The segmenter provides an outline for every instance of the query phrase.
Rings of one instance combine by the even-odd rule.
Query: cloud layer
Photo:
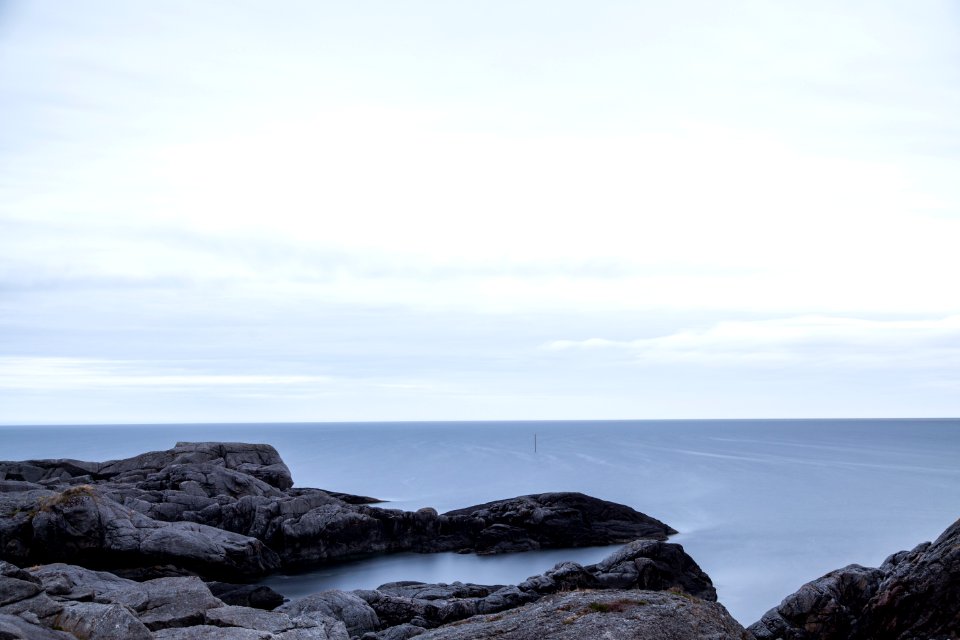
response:
[[[364,6],[291,0],[281,12],[253,4],[175,1],[153,6],[96,0],[79,7],[8,1],[0,21],[0,421],[177,420],[753,416],[958,414],[957,339],[960,208],[956,6],[932,4],[805,2],[803,7],[696,0],[678,4],[426,3],[417,12],[385,0]]]
[[[808,365],[820,367],[889,368],[911,367],[960,371],[960,315],[930,320],[876,320],[823,316],[803,316],[768,320],[724,321],[703,329],[689,329],[658,337],[630,340],[612,340],[595,338],[578,341],[557,339],[544,346],[551,351],[605,351],[624,352],[641,364],[683,364],[687,365],[780,367],[787,365]]]

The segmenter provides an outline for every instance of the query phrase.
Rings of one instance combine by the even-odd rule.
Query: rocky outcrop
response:
[[[749,628],[759,640],[864,640],[880,638],[895,640],[922,638],[929,640],[952,640],[960,636],[960,519],[934,542],[921,544],[911,551],[902,551],[889,557],[880,568],[874,569],[853,565],[827,574],[803,586]]]
[[[741,638],[742,629],[715,602],[715,592],[709,579],[678,545],[655,541],[635,541],[594,566],[563,563],[518,585],[432,584],[405,582],[385,584],[374,590],[326,591],[286,604],[274,611],[224,603],[199,577],[165,577],[141,582],[60,562],[26,569],[0,562],[0,620],[0,639],[45,638],[92,640],[186,640],[211,638],[273,640],[400,640],[425,633],[430,629],[468,639],[478,624],[512,619],[511,629],[527,629],[521,637],[535,637],[542,612],[553,610],[559,617],[551,625],[582,627],[581,634],[619,632],[642,621],[651,629],[658,624],[671,631],[689,626],[682,635],[654,636],[684,638]],[[216,585],[219,592],[230,593],[236,585]],[[551,603],[531,610],[533,604],[543,601]],[[653,608],[639,612],[636,608],[649,605]],[[601,620],[596,613],[610,614]]]
[[[279,557],[260,540],[194,522],[166,522],[155,520],[112,499],[110,494],[93,485],[75,485],[59,490],[29,490],[24,492],[0,494],[0,508],[11,514],[0,522],[0,548],[6,558],[23,563],[36,563],[66,560],[89,566],[106,568],[164,564],[168,563],[209,576],[240,578],[257,577],[280,567]]]
[[[0,640],[133,640],[213,638],[219,639],[252,638],[259,640],[349,640],[346,627],[341,620],[315,612],[309,616],[299,616],[248,607],[227,605],[213,594],[199,577],[173,577],[137,582],[104,572],[61,563],[40,566],[25,570],[5,562],[0,563]]]
[[[476,535],[473,545],[479,553],[494,553],[545,548],[579,547],[600,544],[624,543],[640,538],[664,540],[677,532],[662,522],[638,512],[627,506],[593,498],[580,493],[566,493],[539,494],[498,501],[452,511],[445,514],[448,518],[467,517],[482,521],[483,527]]]
[[[240,443],[178,443],[175,448],[102,463],[69,460],[38,460],[0,463],[0,558],[27,565],[65,560],[145,580],[162,577],[198,575],[209,579],[245,581],[284,567],[297,568],[372,554],[402,551],[499,553],[537,549],[622,543],[641,538],[664,540],[674,529],[629,507],[574,493],[553,493],[519,497],[440,514],[429,508],[408,512],[371,506],[372,498],[294,486],[288,469],[272,446]]]
[[[555,594],[512,611],[507,614],[482,615],[415,635],[418,640],[540,640],[547,638],[554,640],[582,640],[586,638],[614,638],[625,640],[745,640],[750,637],[720,604],[669,592],[613,590],[609,591],[583,591]]]
[[[214,595],[226,604],[243,606],[267,610],[272,610],[284,603],[284,597],[272,589],[263,585],[248,585],[219,582],[208,582],[207,586]]]
[[[438,627],[477,615],[492,614],[510,610],[559,592],[608,589],[629,590],[673,590],[699,600],[716,601],[716,592],[709,578],[683,550],[679,545],[654,541],[634,541],[597,564],[584,566],[571,562],[561,563],[543,574],[529,578],[518,585],[430,584],[415,582],[400,582],[385,584],[374,590],[353,592],[367,603],[385,628],[407,625],[423,628]],[[299,613],[312,606],[312,601],[324,598],[324,594],[317,594],[292,605]]]
[[[69,459],[39,460],[0,463],[0,471],[5,479],[38,483],[85,483],[109,480],[125,483],[137,483],[165,469],[179,465],[198,465],[207,464],[251,476],[279,489],[286,489],[293,486],[290,471],[272,446],[261,444],[208,442],[202,443],[179,442],[173,449],[146,453],[125,459],[102,462],[88,462]]]

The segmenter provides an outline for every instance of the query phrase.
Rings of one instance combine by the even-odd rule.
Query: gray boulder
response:
[[[32,563],[65,560],[106,568],[139,566],[171,563],[209,575],[233,577],[252,577],[261,576],[279,567],[279,558],[273,551],[257,539],[190,522],[160,522],[119,504],[92,485],[80,485],[57,492],[30,492],[21,495],[30,500],[28,525],[3,532],[18,537],[9,547],[14,549],[18,560]]]
[[[626,545],[597,564],[585,568],[595,577],[598,585],[605,588],[660,590],[676,589],[705,600],[717,601],[716,591],[709,577],[683,549],[682,545],[651,540],[637,540]]]
[[[113,594],[112,601],[131,607],[137,614],[142,623],[152,631],[174,627],[184,627],[202,624],[206,619],[206,612],[210,609],[224,606],[222,602],[213,596],[201,579],[194,577],[188,578],[163,578],[135,584],[126,589]]]
[[[94,601],[102,603],[112,603],[121,593],[135,609],[141,602],[129,602],[129,598],[126,594],[132,590],[142,590],[137,582],[117,576],[108,572],[91,570],[78,566],[61,563],[55,563],[31,568],[28,574],[39,582],[48,594],[65,599],[80,601]],[[146,602],[146,594],[142,600]]]
[[[68,602],[57,616],[54,623],[57,628],[67,631],[82,640],[152,640],[153,636],[148,629],[136,616],[130,608],[119,604],[103,604],[92,602]]]
[[[77,640],[76,636],[67,633],[46,628],[37,624],[31,623],[19,616],[0,613],[0,640]]]
[[[304,626],[317,626],[313,624],[300,624],[284,613],[278,612],[271,612],[245,607],[231,605],[207,610],[205,614],[207,624],[224,627],[239,627],[277,633]]]
[[[0,607],[35,596],[41,592],[42,588],[37,580],[17,567],[5,562],[0,562]]]
[[[279,610],[292,616],[314,617],[318,616],[332,618],[343,621],[350,636],[358,636],[368,632],[376,631],[380,628],[381,622],[375,610],[363,599],[354,593],[337,590],[328,590],[308,596],[280,607]]]
[[[197,625],[192,627],[167,629],[156,632],[152,637],[156,640],[275,640],[276,636],[270,632],[239,628],[226,628],[208,625]]]

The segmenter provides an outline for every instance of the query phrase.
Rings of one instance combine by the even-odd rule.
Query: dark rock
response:
[[[337,619],[344,623],[348,632],[352,636],[358,636],[368,632],[375,631],[380,628],[381,623],[375,610],[363,599],[356,594],[339,590],[328,590],[308,596],[295,602],[289,603],[280,607],[280,611],[295,617],[310,617],[319,616]]]
[[[241,577],[247,578],[261,576],[279,567],[279,557],[258,539],[190,522],[158,522],[115,502],[94,486],[81,485],[58,492],[32,491],[19,495],[27,514],[25,522],[0,527],[0,548],[5,549],[9,557],[23,562],[38,563],[65,560],[102,568],[130,568],[172,563],[210,576]]]
[[[866,605],[863,615],[863,632],[873,637],[908,638],[918,637],[931,638],[960,637],[960,519],[929,545],[922,545],[908,553],[890,558],[882,568],[887,572],[876,593]]]
[[[376,590],[384,594],[422,600],[447,600],[453,598],[472,598],[485,597],[505,586],[503,585],[487,585],[467,584],[460,582],[455,582],[451,584],[441,583],[426,583],[415,581],[400,581],[382,584]]]
[[[441,618],[440,613],[445,602],[439,602],[392,595],[375,590],[354,592],[360,597],[375,611],[378,618],[383,626],[390,627],[408,623],[426,627],[432,627],[440,624]]]
[[[401,624],[387,629],[378,633],[368,633],[363,635],[361,640],[408,640],[413,637],[425,633],[426,629],[420,626],[409,624]]]
[[[51,630],[37,624],[30,623],[20,616],[0,613],[0,640],[77,640],[76,636],[61,631]]]
[[[357,505],[382,503],[385,502],[381,499],[365,496],[356,495],[326,490],[322,490],[327,494],[345,503]]]
[[[29,624],[37,625],[47,622],[63,610],[63,605],[50,597],[43,589],[42,583],[38,578],[10,563],[0,561],[0,616],[18,616]],[[10,634],[25,632],[26,627],[17,631],[11,627]],[[20,637],[15,634],[10,637]]]
[[[785,640],[799,640],[807,638],[856,638],[859,625],[858,619],[868,601],[876,592],[883,574],[880,570],[867,568],[857,565],[852,565],[829,573],[801,587],[797,592],[786,597],[777,608],[767,612],[759,622],[749,628],[759,640],[781,638]]]
[[[120,577],[140,582],[159,578],[174,577],[190,577],[199,575],[196,572],[170,564],[165,565],[157,565],[123,568],[111,567],[111,572]]]
[[[0,519],[0,556],[26,565],[67,560],[140,580],[194,574],[209,579],[245,582],[283,566],[302,570],[308,566],[374,554],[403,551],[500,553],[536,549],[620,543],[640,538],[662,539],[674,532],[670,527],[631,508],[575,493],[554,493],[526,496],[478,505],[439,516],[431,507],[412,512],[368,506],[375,499],[312,489],[294,489],[287,468],[271,446],[236,443],[178,443],[175,448],[102,463],[69,460],[36,460],[24,462],[0,462],[0,512],[10,516]]]
[[[487,553],[542,548],[561,548],[623,543],[640,538],[663,540],[676,531],[659,521],[626,506],[590,497],[583,494],[567,492],[532,495],[493,502],[447,512],[446,517],[464,516],[482,521],[483,526],[474,545],[478,552]]]
[[[34,596],[41,592],[41,588],[35,581],[22,579],[21,577],[4,575],[0,572],[0,606],[23,600]],[[9,566],[13,566],[6,563]]]
[[[230,443],[190,443],[180,442],[171,450],[144,453],[130,458],[99,463],[66,459],[17,462],[0,462],[0,480],[16,480],[36,483],[47,480],[61,481],[86,475],[93,480],[141,480],[172,465],[209,463],[231,469],[259,479],[279,489],[288,489],[294,485],[289,471],[274,447],[264,444]]]
[[[910,551],[902,551],[888,558],[878,570],[853,565],[830,573],[801,587],[749,628],[759,640],[841,640],[871,640],[877,638],[904,640],[919,638],[930,640],[950,640],[960,636],[960,521],[956,521],[933,544],[925,543]]]
[[[689,597],[711,601],[716,601],[716,593],[709,578],[683,550],[680,545],[655,541],[636,541],[615,552],[599,563],[585,567],[573,562],[561,563],[543,574],[532,577],[515,586],[463,584],[430,584],[408,581],[383,584],[375,590],[363,590],[353,592],[368,603],[378,616],[382,625],[389,627],[411,624],[433,628],[477,615],[504,612],[538,600],[547,595],[574,590],[615,589],[674,590]]]
[[[586,567],[587,571],[594,575],[599,585],[604,588],[630,588],[650,590],[665,590],[676,589],[705,600],[716,601],[716,591],[710,579],[684,550],[682,545],[649,540],[640,540],[630,543],[595,565]]]
[[[272,610],[284,603],[284,597],[269,587],[261,585],[242,585],[219,582],[208,582],[207,585],[213,594],[215,596],[226,604],[249,607],[265,610]]]

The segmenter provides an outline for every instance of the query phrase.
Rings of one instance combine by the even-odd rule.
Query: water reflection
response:
[[[619,546],[604,546],[572,549],[559,549],[490,556],[479,556],[472,554],[442,553],[430,554],[400,553],[326,566],[306,573],[291,575],[274,575],[261,582],[293,600],[327,589],[371,589],[388,582],[410,580],[432,583],[470,582],[480,584],[516,584],[533,575],[537,575],[564,561],[573,561],[585,565],[597,562],[616,550]]]

